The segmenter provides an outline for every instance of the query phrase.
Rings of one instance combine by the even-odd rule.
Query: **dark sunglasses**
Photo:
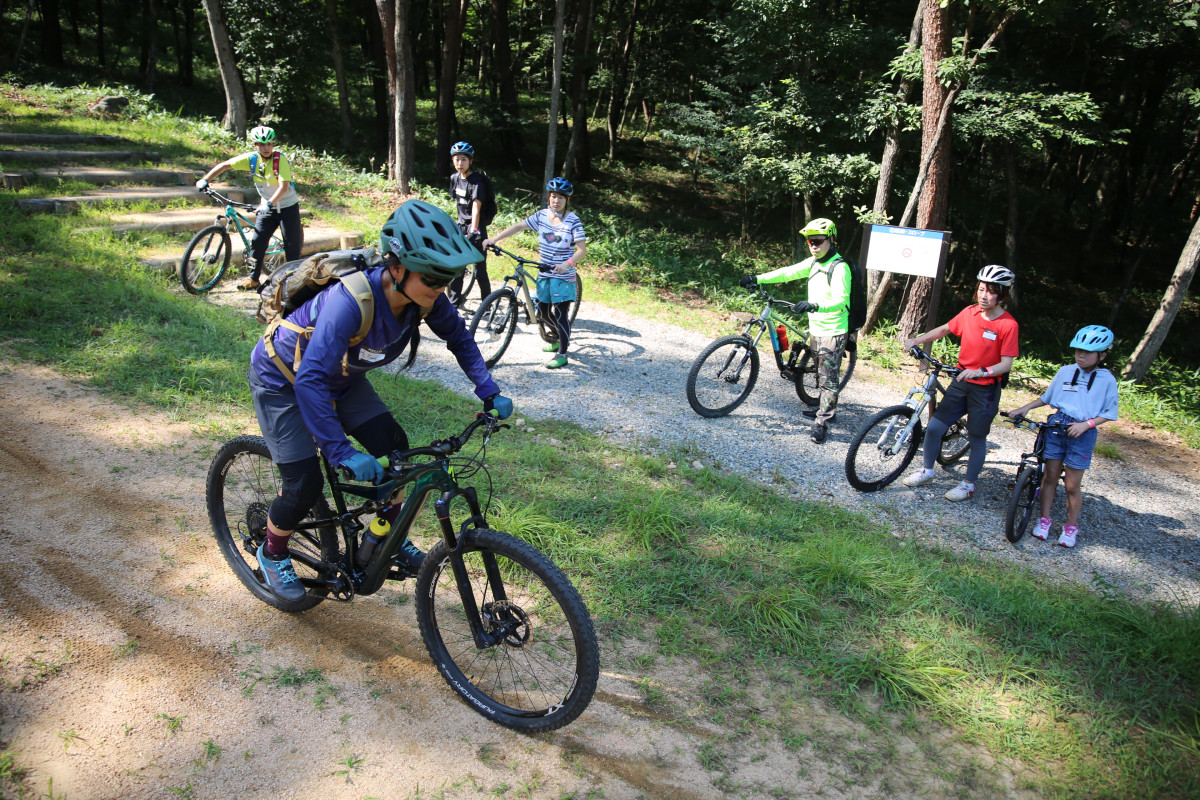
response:
[[[427,287],[431,289],[439,289],[448,287],[451,281],[447,279],[441,279],[429,276],[423,273],[418,273],[420,281]]]
[[[825,243],[828,239],[828,237],[820,236],[815,237],[809,237],[807,241],[810,245],[819,246]]]

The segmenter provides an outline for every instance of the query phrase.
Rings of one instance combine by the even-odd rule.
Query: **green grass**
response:
[[[917,711],[950,726],[963,738],[1024,764],[1042,794],[1064,797],[1179,797],[1200,795],[1200,727],[1196,697],[1200,684],[1200,615],[1192,608],[1136,604],[1103,590],[1051,584],[1017,568],[901,543],[861,516],[822,502],[789,501],[758,485],[709,469],[692,469],[683,454],[645,455],[622,449],[571,424],[537,419],[537,430],[562,442],[553,448],[509,433],[496,436],[488,456],[496,483],[489,520],[541,547],[574,579],[606,636],[645,632],[662,660],[684,655],[731,681],[703,689],[704,708],[715,719],[739,719],[748,702],[747,674],[774,674],[780,706],[814,697],[869,720],[861,700],[875,694],[885,713],[901,719]],[[149,274],[137,264],[137,248],[113,237],[75,235],[76,218],[22,215],[5,202],[0,205],[0,338],[7,353],[51,366],[129,405],[161,410],[216,438],[249,418],[246,360],[260,327],[236,313],[183,294],[163,276]],[[457,431],[478,406],[432,384],[382,374],[372,378],[390,406],[423,408],[422,418],[404,420],[414,443]],[[654,315],[672,305],[643,284],[593,282],[595,298],[634,298]],[[322,709],[336,693],[310,671],[249,675],[279,686],[314,684],[313,704]],[[880,365],[907,363],[891,336],[867,341],[870,358]],[[645,682],[646,699],[663,706],[671,701]],[[374,210],[386,197],[353,201]],[[705,755],[717,767],[723,755],[714,749]]]

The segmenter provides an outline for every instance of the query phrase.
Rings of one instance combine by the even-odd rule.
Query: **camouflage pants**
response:
[[[813,336],[811,344],[815,352],[817,371],[817,382],[819,393],[819,408],[814,421],[819,424],[828,425],[836,414],[839,394],[839,378],[838,369],[845,350],[848,334],[834,336]]]

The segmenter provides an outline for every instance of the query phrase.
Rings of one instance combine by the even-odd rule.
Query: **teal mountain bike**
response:
[[[256,233],[253,221],[238,211],[254,211],[256,205],[236,202],[208,187],[202,191],[219,203],[223,203],[226,207],[213,224],[196,233],[187,246],[178,265],[178,278],[185,289],[191,294],[200,294],[211,290],[224,275],[231,261],[231,228],[240,237],[244,247],[244,259],[249,263]],[[263,274],[269,275],[286,260],[282,232],[277,228],[271,239],[263,259]]]

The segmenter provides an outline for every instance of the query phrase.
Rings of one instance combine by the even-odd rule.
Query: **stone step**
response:
[[[207,196],[196,191],[194,186],[188,186],[127,188],[121,187],[103,188],[76,196],[24,199],[16,201],[18,207],[27,212],[36,213],[73,213],[82,205],[97,204],[125,204],[145,201],[164,205],[181,199],[194,204],[211,202]],[[257,201],[257,193],[252,190],[244,190],[233,187],[222,186],[213,188],[241,202]]]
[[[131,143],[127,140],[116,136],[97,134],[59,134],[8,132],[0,132],[0,144],[31,144],[35,145],[86,144],[127,145]]]
[[[169,232],[176,231],[196,231],[205,226],[214,223],[220,212],[216,206],[206,209],[169,209],[158,212],[116,215],[112,218],[111,224],[103,227],[119,235],[126,235],[149,231]],[[302,219],[312,218],[312,211],[303,208],[300,213]],[[241,212],[252,221],[257,217],[255,211]],[[84,230],[96,230],[96,227]]]
[[[361,232],[351,231],[341,231],[331,228],[315,227],[304,229],[304,243],[301,249],[301,255],[309,255],[317,252],[353,248],[360,245],[362,238]],[[183,241],[176,251],[168,253],[158,253],[143,257],[142,262],[152,269],[174,271],[178,269],[178,264],[187,243]],[[234,271],[235,267],[243,263],[244,248],[240,239],[236,235],[231,237],[231,260],[230,271]]]
[[[3,177],[4,189],[16,190],[32,183],[62,181],[82,182],[100,185],[113,184],[138,184],[191,186],[203,172],[189,170],[151,169],[129,169],[79,166],[34,168],[27,171],[5,173]]]
[[[100,150],[82,151],[43,149],[35,150],[16,150],[0,149],[0,163],[42,161],[71,162],[136,161],[158,162],[162,154],[153,151],[135,150]]]

